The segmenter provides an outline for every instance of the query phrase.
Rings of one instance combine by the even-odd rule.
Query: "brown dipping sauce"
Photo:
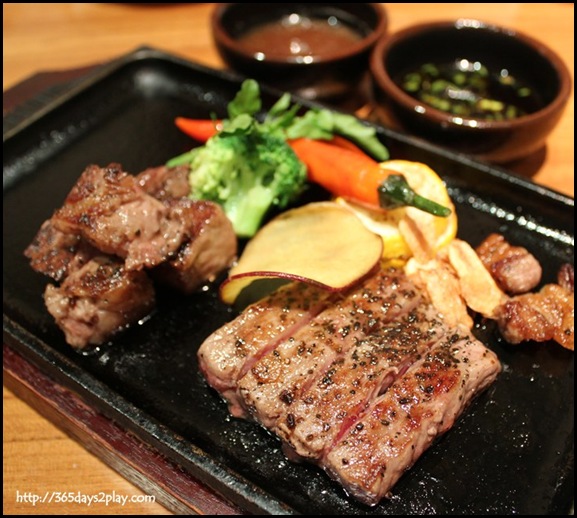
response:
[[[326,19],[318,19],[310,18],[296,14],[290,14],[279,21],[267,22],[250,30],[239,38],[239,43],[247,50],[255,54],[262,54],[262,59],[279,59],[296,58],[306,62],[308,57],[317,56],[321,57],[356,43],[361,40],[363,36],[343,23],[333,16]]]

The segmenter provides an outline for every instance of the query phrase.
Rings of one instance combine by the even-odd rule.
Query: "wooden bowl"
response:
[[[410,27],[380,40],[373,51],[370,65],[376,114],[383,123],[449,148],[495,163],[506,163],[527,156],[543,147],[548,136],[559,120],[570,96],[572,81],[569,71],[563,61],[543,43],[522,33],[476,20],[464,19],[455,21],[426,23]],[[503,106],[521,103],[520,94],[531,95],[531,103],[524,102],[520,110],[489,115],[478,110],[479,103],[473,108],[461,109],[461,113],[447,110],[448,104],[442,104],[438,94],[431,98],[431,78],[426,82],[423,75],[417,75],[417,86],[407,81],[409,74],[432,64],[438,71],[456,63],[486,71],[500,83],[507,84],[507,90],[496,92],[494,83],[486,96],[490,101],[506,99]],[[454,99],[467,97],[460,88],[453,88],[450,92]],[[452,110],[457,110],[457,100],[450,104]]]
[[[348,94],[357,87],[368,71],[370,54],[378,40],[385,35],[388,27],[387,16],[383,4],[364,3],[344,4],[314,3],[281,3],[269,4],[232,3],[216,5],[212,17],[212,33],[218,52],[228,67],[263,84],[285,91],[289,91],[309,99],[338,99]]]

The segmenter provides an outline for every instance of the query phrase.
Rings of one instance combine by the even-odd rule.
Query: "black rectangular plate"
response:
[[[212,111],[220,118],[240,85],[240,77],[201,66],[154,49],[141,48],[92,73],[49,105],[4,130],[3,163],[3,289],[5,342],[61,383],[81,394],[89,403],[235,503],[253,514],[567,514],[572,506],[574,475],[574,354],[553,343],[508,346],[502,342],[493,324],[478,320],[474,333],[497,353],[505,368],[493,386],[473,403],[454,427],[425,453],[397,484],[390,499],[371,509],[356,502],[316,467],[291,463],[282,456],[277,440],[255,424],[231,418],[223,402],[205,383],[197,368],[196,351],[203,339],[235,315],[220,303],[214,289],[187,297],[161,293],[157,311],[149,320],[124,332],[94,355],[80,355],[70,348],[43,305],[42,295],[47,279],[33,272],[22,253],[41,225],[61,203],[87,164],[121,163],[126,171],[137,173],[189,149],[192,142],[173,126],[174,116],[207,118]],[[392,157],[425,162],[445,179],[456,205],[460,224],[459,236],[475,246],[492,231],[501,232],[513,243],[530,249],[544,266],[543,283],[555,281],[558,268],[565,262],[574,263],[574,200],[504,171],[377,126],[379,136],[391,151]],[[278,93],[262,88],[266,107],[278,98]]]

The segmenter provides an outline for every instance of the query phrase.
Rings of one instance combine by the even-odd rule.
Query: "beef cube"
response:
[[[221,273],[231,266],[237,255],[237,239],[232,225],[220,206],[209,201],[195,201],[185,198],[166,200],[169,211],[169,217],[173,220],[182,222],[186,235],[181,246],[175,255],[155,268],[153,274],[155,280],[174,289],[188,294],[193,292],[206,283],[214,282]]]
[[[150,313],[154,307],[155,297],[152,281],[143,271],[128,271],[121,261],[115,258],[106,256],[96,256],[78,269],[70,273],[59,287],[47,285],[44,297],[47,308],[65,334],[67,343],[78,349],[83,349],[89,346],[102,344],[112,336]]]
[[[139,186],[135,177],[123,171],[119,165],[113,163],[104,169],[94,165],[87,167],[67,197],[63,206],[54,213],[51,223],[60,231],[69,234],[80,235],[101,252],[118,256],[124,259],[128,270],[153,267],[173,256],[179,249],[185,237],[185,227],[181,221],[171,218],[168,207],[159,200],[149,195]]]
[[[148,194],[160,200],[166,200],[174,198],[181,198],[188,197],[190,190],[190,185],[188,181],[189,169],[188,165],[183,165],[171,168],[164,166],[149,168],[137,175],[136,178],[138,185]]]
[[[43,224],[31,243],[23,253],[30,261],[31,267],[36,271],[46,275],[58,282],[62,281],[69,273],[80,267],[99,252],[92,247],[77,234],[65,233],[55,228],[51,220],[46,220]]]

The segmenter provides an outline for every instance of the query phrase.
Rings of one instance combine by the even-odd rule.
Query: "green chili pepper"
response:
[[[451,209],[419,195],[410,187],[403,175],[390,175],[384,180],[378,188],[379,200],[380,207],[386,209],[392,209],[404,206],[411,206],[440,217],[448,217],[451,213]]]

